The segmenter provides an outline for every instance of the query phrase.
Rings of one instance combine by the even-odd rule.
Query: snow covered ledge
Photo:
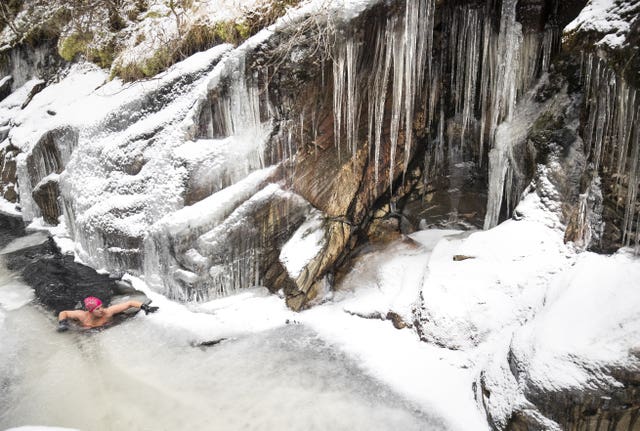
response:
[[[563,245],[561,224],[537,193],[530,193],[515,211],[521,219],[508,221],[489,231],[475,233],[465,239],[445,238],[435,248],[429,261],[421,291],[421,302],[416,311],[416,325],[422,339],[449,349],[458,349],[467,353],[478,377],[474,385],[477,400],[485,410],[491,425],[498,429],[601,429],[598,424],[609,424],[612,429],[633,429],[639,411],[638,386],[640,379],[640,312],[637,306],[640,300],[637,282],[640,278],[640,259],[624,248],[612,256],[576,252],[572,245]],[[540,183],[543,196],[549,184]]]

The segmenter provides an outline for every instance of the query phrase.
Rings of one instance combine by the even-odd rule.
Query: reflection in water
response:
[[[329,346],[314,333],[303,326],[289,326],[235,340],[228,340],[209,348],[191,346],[189,334],[162,324],[141,318],[133,318],[118,326],[99,332],[56,333],[54,316],[32,302],[19,306],[30,300],[29,289],[5,274],[0,282],[0,421],[0,429],[27,424],[70,427],[97,430],[345,430],[442,430],[439,424],[360,371],[354,363]],[[9,297],[23,299],[7,301]]]

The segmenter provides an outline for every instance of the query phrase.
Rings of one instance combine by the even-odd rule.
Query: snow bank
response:
[[[294,320],[294,312],[288,309],[282,299],[269,293],[266,288],[259,287],[247,289],[240,293],[205,303],[185,305],[169,300],[164,296],[150,289],[141,279],[131,276],[125,276],[124,279],[130,281],[134,288],[142,291],[153,301],[153,305],[160,307],[161,313],[147,316],[141,314],[135,318],[149,319],[150,324],[159,325],[167,332],[178,334],[181,339],[187,339],[193,343],[197,343],[224,338],[236,338],[246,334],[268,330],[285,325],[289,321]]]
[[[477,345],[502,328],[528,320],[543,304],[549,278],[566,265],[569,251],[563,243],[561,232],[549,228],[538,221],[525,219],[519,221],[509,220],[491,230],[473,233],[467,238],[446,238],[435,247],[428,268],[421,292],[425,304],[419,311],[419,320],[424,321],[423,330],[426,339],[451,348],[468,348]],[[535,195],[531,194],[520,209],[540,199]]]
[[[640,292],[637,287],[637,282],[640,278],[640,258],[627,250],[622,250],[611,257],[589,253],[581,254],[573,264],[551,281],[543,310],[514,335],[513,348],[518,358],[525,361],[528,378],[538,387],[552,391],[561,388],[576,388],[597,387],[598,381],[618,386],[616,382],[606,375],[603,366],[610,368],[639,365],[640,361],[630,353],[640,339]]]

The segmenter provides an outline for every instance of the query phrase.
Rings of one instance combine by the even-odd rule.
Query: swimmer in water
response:
[[[98,328],[106,325],[112,322],[114,316],[131,308],[137,308],[143,310],[147,314],[157,311],[158,307],[149,306],[149,304],[131,300],[108,307],[104,308],[101,299],[90,296],[84,299],[84,304],[85,310],[66,310],[59,313],[58,318],[58,331],[61,332],[68,330],[70,326],[70,320],[75,320],[84,328]]]

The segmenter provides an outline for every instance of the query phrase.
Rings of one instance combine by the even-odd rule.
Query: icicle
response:
[[[543,37],[542,48],[542,64],[541,68],[543,73],[549,72],[549,67],[551,62],[551,58],[557,48],[556,47],[558,43],[559,37],[559,29],[555,26],[550,26],[545,29]]]
[[[627,245],[631,243],[631,236],[629,235],[632,231],[634,215],[636,211],[636,204],[638,197],[638,181],[640,181],[640,174],[639,170],[640,166],[640,128],[636,127],[635,133],[635,138],[632,147],[631,155],[629,160],[628,187],[626,202],[626,207],[623,225],[623,243],[627,244]],[[636,236],[634,242],[638,243],[638,231],[636,231]],[[639,112],[635,115],[640,115],[640,107],[636,110]]]
[[[394,183],[397,148],[402,130],[404,136],[405,152],[403,167],[407,169],[413,144],[413,124],[416,100],[424,94],[425,70],[430,74],[433,24],[435,6],[433,0],[418,0],[405,3],[405,14],[401,17],[391,16],[377,35],[373,64],[373,71],[366,87],[369,144],[373,145],[375,180],[378,181],[380,153],[384,118],[387,99],[391,97],[390,134],[390,153],[389,184]],[[333,103],[335,145],[340,150],[343,132],[350,151],[355,155],[359,138],[358,131],[360,116],[360,104],[365,98],[357,84],[359,71],[357,69],[361,46],[355,35],[351,35],[347,40],[336,47],[334,53],[333,73],[334,83]],[[390,96],[386,94],[391,86]]]
[[[421,0],[413,2],[407,2],[405,17],[405,33],[404,37],[405,43],[405,75],[404,80],[405,92],[404,96],[405,110],[405,148],[404,173],[407,170],[412,152],[413,138],[413,124],[416,100],[423,94],[425,59],[430,57],[433,21],[431,15],[432,5],[430,1]]]
[[[304,112],[301,112],[299,116],[300,132],[300,147],[303,148],[304,148],[305,144],[304,139],[305,134],[304,131]]]
[[[623,204],[624,217],[621,228],[623,244],[628,245],[634,243],[638,246],[638,231],[637,222],[640,215],[638,211],[639,200],[638,191],[638,183],[640,179],[640,128],[637,123],[640,119],[640,104],[636,90],[631,87],[601,60],[590,53],[583,66],[585,105],[587,122],[584,126],[583,139],[585,143],[585,150],[592,161],[595,173],[604,172],[611,176],[616,182],[615,199]]]
[[[492,88],[491,81],[495,67],[494,61],[495,51],[492,35],[491,21],[485,18],[483,33],[483,52],[480,87],[480,109],[482,117],[480,123],[479,154],[479,165],[482,166],[484,154],[484,147],[486,135],[486,128],[488,124],[491,113],[490,106],[491,108],[490,89]],[[493,137],[491,135],[490,142]]]
[[[494,131],[500,121],[505,120],[509,121],[515,106],[517,94],[516,90],[517,86],[518,56],[522,40],[521,25],[515,21],[517,0],[504,0],[502,6],[500,33],[498,41],[498,50],[499,56],[498,67],[494,89],[494,119],[492,122]]]
[[[342,111],[344,98],[345,80],[345,66],[346,48],[344,45],[340,45],[333,64],[333,104],[334,126],[334,136],[335,144],[338,150],[338,155],[340,158],[341,150],[342,118]]]
[[[396,35],[392,41],[392,46],[394,59],[393,72],[392,93],[392,103],[390,133],[390,150],[389,173],[388,175],[390,188],[392,186],[394,177],[395,159],[399,137],[400,128],[403,113],[402,108],[402,104],[404,76],[404,65],[403,56],[404,40]],[[393,188],[390,193],[393,194]]]
[[[346,81],[347,85],[346,106],[346,116],[347,146],[350,150],[353,158],[355,158],[357,149],[360,103],[359,105],[359,93],[357,83],[358,79],[357,74],[357,68],[359,45],[353,39],[349,39],[346,44]]]
[[[385,54],[380,56],[385,60],[376,68],[376,79],[373,94],[375,117],[374,116],[375,128],[374,126],[375,134],[375,178],[376,184],[378,183],[379,171],[380,148],[381,146],[384,115],[386,108],[386,102],[392,58],[392,50],[388,47],[392,46],[391,33],[386,33],[384,44],[380,49]],[[392,20],[390,25],[395,25]]]

